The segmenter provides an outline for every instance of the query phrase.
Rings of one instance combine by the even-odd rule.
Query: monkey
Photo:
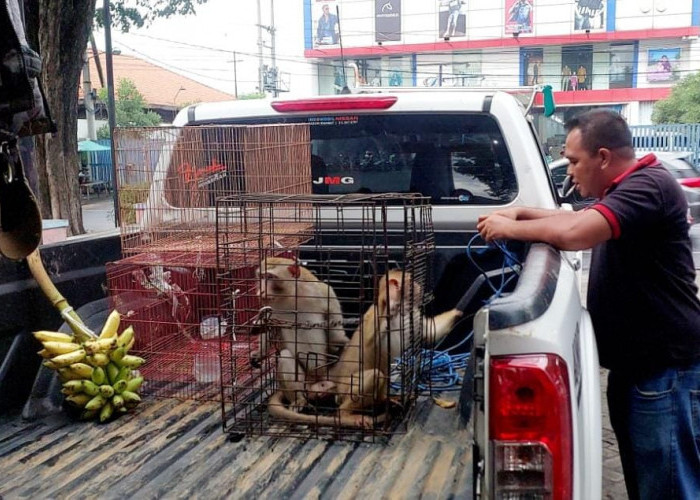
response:
[[[375,303],[366,311],[359,326],[342,352],[338,362],[330,367],[327,380],[320,381],[310,386],[309,397],[316,397],[334,393],[339,412],[334,416],[299,414],[284,407],[282,395],[279,391],[272,395],[268,404],[269,413],[275,417],[291,421],[324,425],[341,425],[349,427],[369,427],[373,425],[372,419],[359,413],[387,400],[387,383],[389,362],[408,348],[408,330],[412,321],[415,326],[423,318],[420,309],[422,290],[409,273],[401,270],[392,270],[380,279]],[[432,318],[427,318],[421,341],[423,345],[432,345],[446,336],[463,313],[457,309],[451,309]],[[383,414],[375,418],[380,423],[387,417]]]
[[[314,383],[322,376],[323,368],[334,360],[333,355],[338,353],[348,341],[342,323],[342,312],[340,303],[332,287],[321,281],[310,271],[293,259],[277,257],[271,257],[261,261],[260,265],[256,270],[258,285],[257,293],[263,306],[269,308],[269,323],[279,337],[280,347],[277,363],[277,380],[284,396],[291,405],[292,411],[300,411],[306,406],[305,389],[307,382]],[[268,332],[263,332],[260,338],[260,348],[250,352],[251,364],[259,363],[268,351]]]

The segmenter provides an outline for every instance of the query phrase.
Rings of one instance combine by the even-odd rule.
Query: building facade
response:
[[[676,81],[700,68],[700,0],[305,0],[305,56],[316,67],[319,94],[337,94],[345,85],[408,86],[512,86],[548,84],[553,87],[558,108],[555,121],[562,122],[578,111],[601,106],[616,109],[633,125],[650,123],[654,103],[667,96]],[[556,131],[540,130],[545,137]]]

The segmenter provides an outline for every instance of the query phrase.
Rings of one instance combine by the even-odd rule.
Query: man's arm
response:
[[[544,209],[529,207],[513,207],[495,211],[488,215],[479,217],[479,222],[491,215],[499,215],[514,220],[531,220],[545,218],[560,215],[569,215],[575,213],[573,212],[559,209]]]
[[[519,219],[515,220],[495,213],[480,220],[477,227],[485,241],[505,239],[524,241],[536,241],[548,243],[561,250],[581,250],[590,248],[613,237],[612,229],[603,215],[596,210],[591,209],[578,212],[565,212],[550,216],[533,219]]]

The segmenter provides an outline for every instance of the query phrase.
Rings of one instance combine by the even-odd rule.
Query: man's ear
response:
[[[612,160],[612,152],[610,149],[606,148],[601,148],[597,151],[602,160],[601,168],[607,168],[610,164]]]

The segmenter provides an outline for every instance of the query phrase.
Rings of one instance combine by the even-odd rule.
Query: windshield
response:
[[[456,115],[439,114],[393,114],[316,116],[308,117],[281,117],[239,120],[227,120],[226,124],[295,123],[309,123],[311,127],[311,166],[313,193],[320,194],[402,192],[418,192],[431,197],[432,204],[478,204],[495,205],[509,203],[517,195],[517,183],[511,160],[498,125],[490,115],[473,113]]]

